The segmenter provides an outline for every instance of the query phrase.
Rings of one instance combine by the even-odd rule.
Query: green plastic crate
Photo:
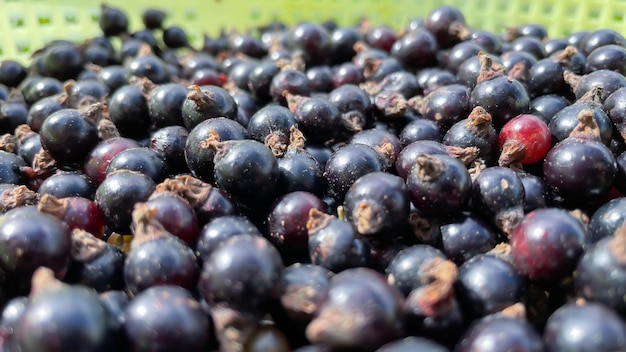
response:
[[[505,0],[281,0],[181,0],[177,1],[119,0],[107,0],[107,4],[123,8],[129,17],[132,31],[141,27],[140,14],[145,8],[152,7],[160,8],[170,13],[166,24],[176,24],[184,27],[194,44],[200,43],[203,33],[214,35],[222,29],[246,30],[273,20],[280,20],[290,24],[305,20],[318,21],[333,19],[342,25],[355,24],[361,17],[367,17],[373,24],[388,24],[399,31],[410,19],[422,17],[436,7],[443,4],[455,5],[463,11],[470,27],[500,32],[508,27],[525,23],[537,23],[545,25],[551,37],[565,36],[575,31],[611,28],[626,34],[626,0],[543,0],[539,1]],[[0,0],[0,58],[10,58],[27,63],[30,53],[52,39],[66,39],[79,41],[99,33],[97,22],[101,1],[91,0]]]

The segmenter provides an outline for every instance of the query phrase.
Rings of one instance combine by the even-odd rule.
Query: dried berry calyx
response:
[[[445,171],[445,167],[442,161],[436,157],[425,154],[420,154],[422,155],[417,156],[414,167],[416,171],[417,177],[424,182],[431,182],[441,176]]]
[[[79,262],[90,262],[102,255],[105,250],[107,243],[97,238],[87,231],[80,229],[74,229],[71,234],[72,248],[72,259]]]
[[[38,210],[45,213],[52,215],[60,219],[62,219],[67,210],[68,206],[68,202],[66,198],[59,199],[54,196],[50,194],[44,194],[39,202],[38,206]]]
[[[0,150],[12,153],[14,151],[17,144],[17,139],[14,135],[7,133],[1,136],[0,137]]]
[[[132,229],[134,237],[131,243],[131,250],[145,243],[161,237],[172,236],[155,217],[157,209],[151,207],[145,203],[136,203],[132,215]]]
[[[601,141],[600,130],[595,120],[593,111],[587,109],[582,111],[578,114],[577,118],[579,122],[569,134],[569,138],[577,138],[588,139],[592,140]]]
[[[31,205],[35,205],[39,200],[39,194],[31,190],[26,186],[21,185],[9,189],[2,192],[0,199],[0,213],[4,213],[8,211],[22,206]]]
[[[467,166],[472,164],[476,160],[480,154],[480,149],[474,146],[466,147],[449,146],[445,146],[447,153],[452,157],[457,159]]]
[[[477,79],[477,83],[493,79],[493,78],[501,76],[506,73],[506,68],[502,65],[493,61],[493,59],[487,54],[481,51],[478,54],[480,65],[480,70],[479,75]]]
[[[313,235],[320,230],[326,227],[331,220],[336,217],[332,215],[326,213],[315,208],[311,208],[309,212],[309,218],[306,224],[306,227],[308,231],[309,236]]]

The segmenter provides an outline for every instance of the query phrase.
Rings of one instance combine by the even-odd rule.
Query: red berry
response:
[[[531,114],[521,114],[507,122],[500,131],[499,138],[499,145],[501,149],[507,141],[512,140],[519,142],[524,149],[523,157],[518,161],[523,164],[532,164],[542,160],[550,149],[551,143],[551,133],[546,123],[540,118]]]

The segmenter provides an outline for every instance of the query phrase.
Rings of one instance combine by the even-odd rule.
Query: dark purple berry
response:
[[[124,313],[124,327],[125,335],[132,350],[145,352],[150,351],[156,352],[199,351],[207,349],[211,342],[211,321],[202,308],[200,303],[185,289],[171,285],[160,285],[148,289],[137,296],[126,306]]]
[[[277,301],[282,291],[280,283],[284,267],[278,252],[268,241],[261,237],[247,234],[243,234],[226,239],[220,246],[213,251],[204,263],[199,281],[199,288],[201,295],[209,304],[226,303],[230,306],[245,312],[256,313],[262,313],[267,312],[269,305]]]
[[[545,346],[548,351],[587,350],[592,351],[618,351],[626,348],[626,326],[621,318],[613,311],[604,305],[589,302],[580,304],[572,303],[567,303],[556,310],[547,321],[543,336]]]

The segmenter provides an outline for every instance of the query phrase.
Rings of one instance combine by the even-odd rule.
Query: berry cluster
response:
[[[566,38],[550,38],[542,25],[528,24],[493,33],[468,27],[461,11],[444,5],[409,23],[401,33],[366,21],[342,28],[332,21],[288,26],[276,21],[249,33],[229,32],[205,38],[203,48],[192,48],[182,27],[166,26],[167,13],[153,9],[143,12],[143,29],[131,33],[123,10],[103,5],[99,23],[103,34],[79,44],[57,39],[36,52],[28,66],[6,59],[0,65],[0,351],[159,351],[390,352],[413,351],[626,351],[626,39],[614,30],[579,31]]]

